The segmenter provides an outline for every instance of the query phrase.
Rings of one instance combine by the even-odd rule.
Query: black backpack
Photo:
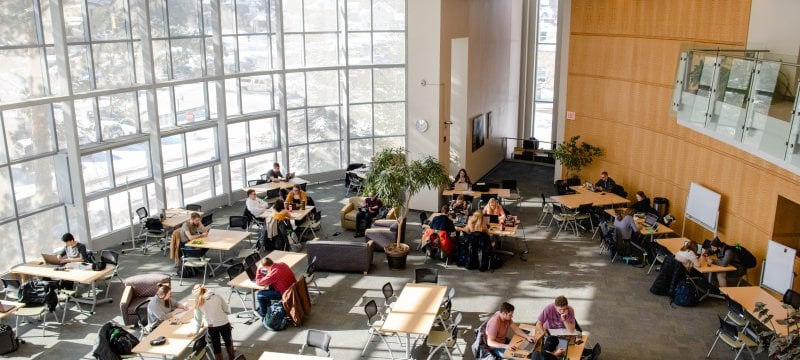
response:
[[[58,287],[57,281],[27,281],[22,285],[18,291],[18,296],[19,302],[25,303],[28,306],[36,306],[47,305],[50,312],[54,311],[58,303],[58,297],[56,291]]]
[[[736,253],[739,264],[745,269],[749,269],[754,267],[757,265],[757,261],[754,255],[741,245],[737,243],[736,246],[732,247],[732,248]]]
[[[132,349],[139,344],[139,340],[135,336],[119,326],[114,325],[110,331],[108,340],[109,344],[115,353],[119,355],[128,355],[132,354]]]
[[[692,307],[698,305],[698,291],[696,287],[692,282],[688,280],[684,280],[676,286],[672,301],[674,304],[685,307]]]
[[[284,329],[288,326],[290,321],[283,306],[280,302],[276,302],[268,307],[266,314],[263,319],[263,326],[270,330],[276,331],[280,331]]]
[[[13,329],[9,326],[4,324],[0,324],[0,355],[4,355],[15,351],[19,348],[20,340],[16,336]]]

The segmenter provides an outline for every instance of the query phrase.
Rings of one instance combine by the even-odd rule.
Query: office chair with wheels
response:
[[[331,335],[323,331],[318,330],[314,329],[308,329],[307,332],[306,342],[302,346],[298,353],[298,354],[302,354],[307,346],[319,349],[325,352],[328,358],[330,355],[330,349],[329,347],[331,339]]]

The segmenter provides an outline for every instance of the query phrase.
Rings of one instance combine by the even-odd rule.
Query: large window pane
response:
[[[97,237],[110,232],[110,220],[107,202],[107,198],[101,198],[87,203],[87,209],[89,218],[90,232],[92,237]]]
[[[170,88],[159,88],[156,93],[157,95],[159,123],[162,129],[166,128],[175,127],[175,119],[172,106],[171,94],[170,93]]]
[[[22,236],[22,241],[24,245],[24,253],[27,260],[39,259],[42,253],[52,253],[54,249],[62,249],[64,245],[60,238],[68,230],[64,207],[58,207],[53,209],[32,215],[24,218],[20,218],[19,223]],[[76,239],[80,242],[86,244],[89,239]],[[47,224],[47,226],[42,226],[42,224]]]
[[[246,160],[246,178],[249,180],[255,179],[259,179],[261,174],[268,172],[272,168],[272,164],[276,161],[275,153],[269,153],[261,155],[249,157]]]
[[[374,143],[374,151],[377,152],[390,148],[403,147],[405,143],[404,137],[384,137],[382,138],[375,138]]]
[[[350,65],[364,65],[372,63],[372,37],[371,33],[348,33],[348,61]]]
[[[135,93],[123,93],[109,96],[104,96],[98,97],[97,102],[98,107],[103,139],[106,140],[137,133],[138,115],[136,105]]]
[[[339,139],[339,131],[340,127],[339,116],[339,107],[323,107],[321,108],[308,108],[309,142],[314,142],[328,140],[335,140]]]
[[[89,56],[88,46],[84,45],[70,45],[68,48],[68,53],[70,68],[72,86],[73,92],[78,93],[89,91],[91,88],[91,78],[92,74],[90,66],[91,62]]]
[[[278,143],[277,134],[277,118],[267,118],[265,119],[254,120],[249,122],[250,134],[250,141],[251,151],[266,149],[277,147]]]
[[[240,36],[239,40],[240,72],[248,72],[268,70],[272,68],[270,56],[269,52],[270,48],[270,38],[266,35],[253,35],[249,36]]]
[[[239,101],[239,95],[237,83],[237,79],[227,79],[225,82],[225,86],[226,96],[225,95],[227,115],[231,115],[240,114]]]
[[[182,203],[181,199],[182,197],[179,182],[179,176],[169,178],[165,179],[166,203],[166,208],[178,208],[182,207]]]
[[[169,28],[170,36],[188,36],[200,34],[200,26],[199,22],[200,16],[200,6],[198,0],[167,0],[169,20]]]
[[[207,128],[202,130],[186,133],[188,162],[188,166],[217,159],[217,154],[216,147],[217,141],[215,128]]]
[[[287,112],[287,128],[289,145],[296,144],[301,144],[307,142],[307,134],[306,127],[305,110],[291,110]]]
[[[55,138],[52,127],[52,115],[49,105],[36,106],[5,111],[2,113],[10,159],[17,159],[56,150],[55,149]]]
[[[145,206],[143,196],[143,187],[131,188],[130,192],[124,191],[108,196],[112,229],[113,230],[118,230],[130,226],[132,220],[135,216],[134,210]],[[129,200],[128,193],[130,193],[130,205]]]
[[[372,136],[373,125],[372,127],[372,104],[365,104],[363,105],[354,105],[350,106],[349,119],[350,117],[350,136],[354,138],[360,138]]]
[[[120,186],[129,182],[132,182],[150,177],[150,160],[148,148],[148,143],[145,142],[112,149],[112,154],[116,186]]]
[[[109,167],[109,154],[108,150],[88,155],[82,157],[81,160],[84,185],[86,193],[90,193],[111,188],[111,170]]]
[[[537,53],[536,89],[534,94],[536,101],[546,101],[553,102],[555,79],[555,57],[556,45],[539,45]]]
[[[185,204],[194,203],[211,198],[212,194],[212,186],[210,172],[210,168],[206,168],[184,174],[181,177],[183,184],[183,195]]]
[[[287,108],[293,108],[305,106],[305,77],[303,73],[289,73],[285,75],[287,98]]]
[[[308,106],[315,106],[339,104],[339,91],[338,71],[315,71],[306,73],[307,77]]]
[[[337,170],[341,168],[341,159],[340,142],[336,141],[337,142],[332,142],[313,144],[309,144],[309,161],[310,167],[315,172],[321,172]]]
[[[81,145],[92,143],[97,141],[98,138],[96,129],[97,127],[97,120],[96,113],[94,109],[94,103],[93,99],[79,99],[74,101],[75,115],[78,131],[78,138]]]
[[[553,108],[553,103],[538,102],[534,104],[535,109],[534,118],[534,132],[533,136],[537,139],[543,142],[552,142],[552,124],[553,116],[552,112]]]
[[[375,32],[373,35],[373,62],[376,64],[403,64],[405,61],[405,37],[404,33],[381,33]]]
[[[164,166],[164,171],[170,171],[184,167],[183,137],[181,134],[161,138],[162,153]]]
[[[272,99],[273,85],[271,76],[259,76],[257,77],[246,77],[241,79],[242,93],[242,111],[244,114],[268,110],[272,110]]]
[[[304,17],[305,15],[305,31],[309,32],[314,31],[337,31],[337,0],[304,0],[305,8]]]
[[[18,209],[20,213],[28,213],[41,208],[58,203],[59,199],[55,180],[54,167],[54,159],[51,157],[46,157],[14,165],[11,168],[14,190]]]
[[[360,140],[352,140],[349,142],[350,150],[350,162],[355,163],[368,163],[370,159],[373,154],[372,147],[373,139],[362,139]]]
[[[230,155],[236,155],[244,153],[248,151],[247,144],[247,135],[246,122],[240,122],[238,123],[230,124],[227,126],[228,134],[228,139],[229,151]]]
[[[223,183],[221,173],[221,165],[215,165],[213,168],[214,183],[215,195],[222,195],[223,193]]]
[[[243,160],[235,160],[230,162],[231,190],[238,190],[244,187],[246,178],[245,178],[243,170]],[[253,180],[258,179],[254,178]]]
[[[99,44],[93,45],[94,69],[94,73],[96,80],[96,89],[103,89],[116,88],[133,84],[132,69],[131,55],[129,51],[127,43],[110,43],[106,44]]]
[[[283,26],[285,32],[303,32],[303,1],[282,1],[283,17]]]
[[[349,71],[349,89],[350,103],[366,103],[372,101],[372,71],[369,69],[355,69]]]
[[[305,37],[305,45],[306,67],[313,67],[334,66],[338,64],[338,38],[336,33],[331,34],[307,34]]]
[[[19,236],[17,224],[16,222],[10,222],[5,224],[0,224],[0,233],[2,233],[4,238],[3,245],[3,256],[0,256],[0,272],[5,273],[12,267],[23,262],[22,253],[20,246]]]
[[[195,83],[191,84],[182,85],[174,87],[175,97],[176,117],[178,126],[196,121],[207,120],[206,111],[206,99],[204,91],[205,83]]]
[[[202,51],[203,39],[197,38],[193,39],[178,39],[172,40],[172,61],[173,79],[187,79],[202,77],[202,62],[203,64]]]
[[[373,30],[405,30],[405,0],[373,0]]]
[[[376,136],[387,135],[402,135],[405,131],[405,103],[387,103],[383,104],[374,104],[374,120],[375,134]]]
[[[302,35],[288,34],[284,36],[284,54],[285,68],[290,69],[304,67],[303,54],[304,43]]]
[[[405,72],[403,68],[390,68],[386,69],[374,69],[374,87],[375,85],[374,101],[401,101],[405,100]]]
[[[12,1],[4,3],[0,10],[0,30],[4,35],[0,41],[0,46],[27,45],[36,43],[36,34],[34,18],[32,17],[34,11],[32,2],[26,1]]]
[[[0,89],[0,101],[6,102],[40,97],[45,95],[43,71],[40,66],[30,66],[33,64],[42,64],[42,55],[39,49],[18,49],[0,50],[0,61],[3,65],[0,75],[3,85]]]
[[[91,27],[91,38],[93,41],[102,40],[119,40],[128,38],[126,26],[127,23],[125,5],[125,0],[109,0],[100,2],[92,1],[88,1],[89,9],[89,19]]]
[[[13,196],[11,183],[9,171],[9,167],[0,167],[0,199],[3,199],[0,202],[0,219],[3,219],[15,216],[14,203],[11,196]]]
[[[289,150],[289,159],[291,171],[295,172],[298,174],[304,174],[308,173],[308,166],[307,149],[305,145],[290,147]]]
[[[347,0],[347,30],[353,31],[356,30],[371,30],[371,23],[370,21],[372,16],[371,11],[371,0]]]

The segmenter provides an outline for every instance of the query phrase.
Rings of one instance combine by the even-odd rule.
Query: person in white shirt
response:
[[[700,263],[697,256],[693,250],[694,244],[690,241],[686,240],[679,251],[675,253],[675,260],[681,263],[688,270],[693,267],[699,267]]]
[[[203,284],[196,284],[193,288],[192,292],[195,297],[195,312],[194,316],[195,332],[188,336],[193,337],[203,328],[203,319],[208,327],[208,335],[211,341],[215,359],[222,360],[221,338],[224,340],[227,354],[230,360],[235,359],[235,353],[232,338],[232,327],[228,319],[228,315],[230,312],[227,302],[220,296],[210,291]]]
[[[269,210],[269,204],[265,201],[261,199],[256,196],[256,191],[250,188],[247,192],[246,206],[247,210],[251,212],[254,216],[258,217],[262,217],[265,211]]]

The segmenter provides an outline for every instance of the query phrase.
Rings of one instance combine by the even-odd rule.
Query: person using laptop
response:
[[[501,221],[505,216],[505,211],[499,203],[496,198],[490,198],[483,210],[483,215],[493,215],[497,216],[501,218]]]
[[[462,230],[468,233],[480,232],[481,233],[488,234],[489,229],[488,227],[488,223],[484,222],[484,218],[482,210],[475,210],[468,220],[466,225]]]
[[[372,191],[364,201],[364,205],[360,209],[356,215],[355,223],[356,227],[356,237],[364,236],[365,230],[371,227],[373,219],[377,217],[383,204],[381,200],[377,198],[377,194]]]
[[[257,294],[257,299],[259,306],[258,310],[261,316],[265,316],[271,300],[276,300],[280,301],[284,292],[292,286],[296,282],[295,275],[291,269],[287,264],[280,262],[274,262],[268,256],[261,260],[256,277],[256,285],[268,288],[261,290]]]
[[[155,295],[151,297],[147,307],[148,313],[148,326],[150,330],[154,329],[163,321],[168,318],[169,314],[176,309],[185,310],[190,309],[187,305],[178,303],[171,300],[172,293],[171,288],[167,283],[158,284],[158,288]]]
[[[503,302],[500,306],[498,311],[488,320],[485,331],[486,341],[489,348],[492,353],[499,358],[503,358],[503,354],[508,347],[513,351],[518,350],[512,345],[508,344],[510,340],[508,336],[510,329],[515,334],[526,339],[529,342],[535,342],[536,338],[524,332],[513,322],[514,306],[507,302]]]
[[[76,262],[84,262],[89,258],[87,250],[85,245],[77,241],[71,233],[66,233],[62,235],[62,240],[66,246],[57,254],[61,264],[64,264]]]
[[[249,189],[247,192],[247,198],[245,204],[248,211],[256,217],[263,217],[263,214],[270,208],[269,204],[265,201],[257,197],[257,192],[253,189]]]
[[[618,236],[618,245],[623,245],[617,250],[626,250],[621,253],[627,254],[626,246],[633,240],[634,234],[639,234],[640,228],[633,218],[633,210],[629,208],[625,210],[615,209],[614,223],[613,225],[617,232]]]
[[[465,169],[461,168],[457,174],[452,184],[451,183],[451,187],[455,188],[455,185],[461,183],[468,184],[466,185],[471,185],[472,183]]]
[[[282,181],[284,177],[282,173],[281,174],[280,164],[276,162],[273,165],[272,169],[270,170],[266,173],[267,179],[268,181],[277,183]]]
[[[607,192],[613,192],[616,185],[615,181],[609,177],[607,171],[602,171],[600,178],[595,184],[596,190]]]
[[[558,348],[559,342],[559,338],[555,336],[550,336],[545,339],[542,345],[541,350],[533,354],[532,359],[537,360],[559,360],[566,352],[566,348]]]
[[[652,209],[650,199],[641,191],[637,191],[635,195],[636,201],[631,207],[635,213],[646,213],[653,212]]]
[[[285,199],[285,206],[287,207],[291,204],[299,205],[307,202],[307,193],[301,189],[300,185],[295,184],[292,188],[292,191],[288,193]]]
[[[550,329],[565,329],[571,333],[575,331],[577,322],[575,316],[574,309],[568,305],[567,297],[559,296],[555,298],[554,302],[546,306],[541,312],[538,318],[535,335],[537,339],[544,335],[545,330]]]

